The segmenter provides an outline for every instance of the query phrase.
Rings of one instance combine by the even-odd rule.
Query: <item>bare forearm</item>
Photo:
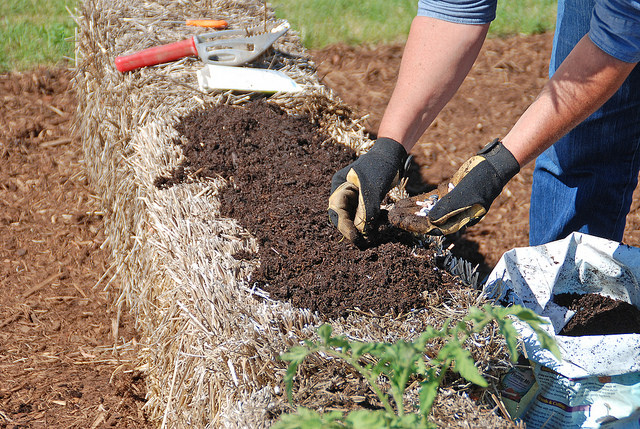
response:
[[[610,56],[593,44],[586,35],[577,45],[542,90],[536,99],[520,118],[503,140],[503,145],[510,150],[521,166],[527,164],[596,110],[613,95],[633,69],[635,64],[623,62]]]
[[[478,54],[485,38],[489,25],[473,25],[457,24],[426,17],[415,17],[404,52],[397,83],[380,125],[378,136],[391,138],[401,143],[408,152],[455,93],[468,73]]]

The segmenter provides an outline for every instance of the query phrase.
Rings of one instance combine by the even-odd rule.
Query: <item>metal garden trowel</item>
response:
[[[188,39],[146,49],[129,55],[119,56],[115,59],[116,68],[122,73],[143,67],[169,62],[190,56],[199,56],[201,60],[208,64],[228,66],[235,66],[247,63],[257,58],[279,38],[288,31],[291,26],[286,21],[266,32],[260,27],[235,30],[226,30],[196,35]]]

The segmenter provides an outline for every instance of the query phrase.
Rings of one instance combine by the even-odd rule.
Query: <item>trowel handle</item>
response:
[[[115,62],[116,68],[122,73],[143,67],[159,64],[176,60],[188,56],[198,55],[196,44],[195,37],[192,38],[159,46],[152,47],[129,55],[121,56],[116,57]]]

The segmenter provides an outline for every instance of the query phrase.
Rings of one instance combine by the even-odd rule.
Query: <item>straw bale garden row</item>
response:
[[[114,68],[114,56],[185,38],[194,30],[171,25],[161,31],[129,17],[144,17],[156,22],[181,16],[223,15],[236,28],[276,24],[279,20],[257,0],[189,2],[92,0],[83,2],[78,12],[77,65],[73,84],[78,97],[77,130],[82,137],[87,174],[101,201],[108,245],[117,268],[118,288],[110,291],[116,305],[132,314],[141,339],[138,357],[147,385],[145,412],[150,420],[164,427],[269,427],[283,415],[303,406],[318,412],[397,409],[393,402],[385,404],[356,369],[327,352],[310,354],[291,371],[281,355],[306,340],[337,345],[342,352],[359,343],[409,344],[431,327],[441,329],[448,318],[454,326],[484,302],[474,285],[501,252],[523,242],[517,221],[505,226],[499,244],[491,233],[502,220],[488,217],[486,227],[459,239],[452,249],[441,240],[421,240],[384,225],[375,243],[363,250],[345,242],[327,220],[326,206],[331,175],[371,145],[376,113],[385,100],[377,100],[372,117],[363,116],[358,103],[370,92],[371,80],[383,76],[386,87],[392,87],[394,76],[380,66],[380,51],[362,51],[360,57],[370,62],[365,71],[348,47],[338,47],[313,63],[293,28],[253,65],[282,70],[305,87],[302,92],[270,95],[232,91],[200,92],[195,74],[203,64],[194,57],[122,74]],[[464,344],[468,352],[456,351],[456,371],[443,371],[436,376],[441,385],[428,421],[441,427],[516,427],[496,409],[496,381],[510,367],[508,345],[491,322]],[[458,113],[444,112],[435,125],[434,140],[449,135],[448,158],[437,159],[435,142],[416,155],[413,176],[432,184],[444,179],[469,152],[451,141],[469,132],[455,124],[477,112],[468,101]],[[404,407],[412,412],[419,408],[420,379],[412,376],[404,393]],[[339,95],[326,84],[349,78],[350,73],[360,74],[362,83]],[[519,205],[514,198],[498,202],[495,216],[504,216]],[[422,347],[425,354],[433,359],[444,343],[437,336]],[[482,124],[473,123],[478,146],[488,141]],[[508,120],[528,98],[512,98]],[[483,373],[489,388],[480,388],[467,381]],[[487,233],[492,254],[472,240]],[[529,40],[528,49],[548,41],[547,35]],[[385,58],[398,59],[401,47],[390,47]],[[481,68],[494,58],[489,51],[478,60]],[[487,97],[486,91],[469,89],[469,97]],[[543,77],[536,75],[526,89],[533,91]],[[509,53],[510,45],[500,42],[494,48]],[[407,191],[393,190],[389,203]],[[511,65],[494,66],[490,67],[512,73]],[[514,193],[528,185],[519,178]],[[534,61],[543,62],[546,52],[539,51]],[[389,379],[381,378],[381,389],[389,389]],[[291,381],[291,402],[287,396],[287,381]],[[373,349],[360,362],[371,362]],[[497,119],[483,116],[486,125]],[[425,172],[425,165],[440,166]]]

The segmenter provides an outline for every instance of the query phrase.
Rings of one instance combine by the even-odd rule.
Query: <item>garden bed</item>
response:
[[[328,221],[327,203],[331,178],[335,172],[355,159],[355,152],[344,146],[335,144],[305,117],[293,117],[262,99],[240,106],[222,106],[188,115],[175,127],[186,140],[181,146],[186,159],[169,177],[159,177],[155,184],[161,188],[191,178],[221,176],[230,182],[221,195],[221,215],[238,220],[258,241],[257,254],[236,254],[236,258],[260,261],[252,275],[252,282],[275,299],[291,302],[295,307],[311,309],[327,319],[346,316],[350,311],[370,312],[382,316],[388,313],[394,316],[424,308],[426,303],[425,294],[445,296],[448,289],[462,287],[454,277],[436,266],[435,251],[412,235],[385,224],[362,250],[344,239]],[[431,305],[440,304],[430,300]]]
[[[224,213],[226,192],[235,182],[221,171],[198,177],[198,168],[186,172],[190,179],[171,187],[158,187],[157,177],[169,177],[188,157],[176,140],[188,143],[180,124],[191,114],[236,106],[241,109],[252,101],[265,98],[259,94],[203,93],[197,89],[196,72],[201,65],[195,58],[122,75],[112,66],[115,56],[186,36],[191,30],[173,26],[159,33],[161,40],[149,39],[145,26],[124,17],[145,16],[168,20],[175,3],[164,1],[145,4],[95,0],[83,3],[78,36],[79,65],[75,80],[79,102],[77,125],[83,139],[88,175],[104,207],[106,233],[121,282],[117,303],[129,305],[142,340],[141,367],[145,369],[149,417],[169,425],[268,426],[285,404],[282,379],[286,366],[278,357],[291,346],[315,335],[315,329],[324,320],[330,320],[336,333],[366,341],[392,341],[413,337],[429,325],[440,326],[448,316],[458,320],[469,306],[479,303],[477,291],[451,285],[436,293],[424,281],[405,296],[418,300],[390,310],[359,298],[341,308],[325,303],[296,302],[284,292],[279,300],[265,283],[265,294],[255,283],[259,276],[256,265],[269,268],[260,258],[246,260],[238,256],[273,250],[261,245],[259,235],[243,225],[239,214]],[[320,136],[309,139],[333,148],[348,147],[355,152],[324,167],[324,177],[313,186],[326,186],[303,196],[318,198],[312,205],[321,232],[335,235],[337,231],[328,225],[325,206],[331,172],[373,144],[365,134],[361,119],[330,90],[321,84],[292,30],[257,64],[285,71],[306,88],[301,93],[272,95],[268,101],[291,117],[303,117],[316,126]],[[260,24],[265,16],[262,2],[233,3],[213,2],[209,15],[230,14],[229,21],[240,27]],[[473,352],[485,372],[505,364],[503,343],[493,333],[478,339]],[[389,253],[404,252],[403,260],[411,261],[423,251],[416,246],[386,243],[396,247]],[[352,246],[331,235],[324,239],[331,248],[354,252]],[[500,419],[497,415],[474,404],[478,415]],[[298,381],[303,387],[316,383],[309,372]],[[455,393],[459,405],[466,409],[470,400],[466,395]],[[181,6],[180,13],[202,15],[205,11]],[[322,368],[327,359],[318,356],[310,365]],[[263,115],[252,115],[244,124],[254,124]],[[262,159],[262,167],[282,161]],[[313,248],[315,235],[306,238]],[[370,260],[379,250],[369,249]],[[269,11],[267,20],[276,20]]]

